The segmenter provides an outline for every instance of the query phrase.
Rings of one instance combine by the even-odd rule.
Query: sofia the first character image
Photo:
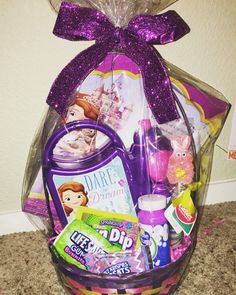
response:
[[[85,189],[82,183],[76,182],[71,181],[69,182],[63,183],[57,190],[64,209],[67,216],[71,218],[75,218],[77,210],[79,206],[86,206],[88,202],[87,192],[85,192]]]
[[[93,129],[82,129],[78,130],[75,130],[65,135],[57,144],[54,149],[53,153],[55,157],[70,159],[77,159],[83,157],[87,154],[95,150],[96,146],[95,145],[96,131]],[[74,99],[72,104],[69,106],[67,114],[63,121],[66,123],[73,122],[73,121],[89,119],[93,120],[97,120],[99,115],[99,110],[92,104],[87,101],[88,94],[77,93]]]
[[[97,107],[93,104],[88,101],[89,94],[79,93],[77,93],[71,105],[69,106],[67,114],[65,120],[66,123],[72,122],[78,120],[82,120],[86,119],[97,120],[99,115],[99,111]]]

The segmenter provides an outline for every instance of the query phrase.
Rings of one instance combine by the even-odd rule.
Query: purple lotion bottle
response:
[[[168,223],[166,219],[164,214],[166,206],[166,197],[161,195],[150,194],[139,197],[138,202],[139,209],[138,216],[139,221],[141,230],[141,237],[140,237],[142,245],[149,246],[152,258],[154,268],[157,268],[166,265],[171,262],[170,256],[169,233]]]

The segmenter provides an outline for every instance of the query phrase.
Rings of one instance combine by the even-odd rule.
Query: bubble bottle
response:
[[[169,233],[168,224],[164,214],[166,206],[166,197],[161,195],[150,194],[139,197],[138,202],[138,206],[140,210],[138,214],[141,232],[141,243],[146,246],[149,246],[152,257],[153,264],[154,268],[160,267],[170,263],[170,256]]]

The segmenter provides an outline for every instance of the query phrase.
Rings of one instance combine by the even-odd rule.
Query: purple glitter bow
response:
[[[62,2],[56,23],[53,32],[56,36],[73,41],[84,40],[96,40],[96,43],[76,56],[61,72],[54,82],[47,99],[47,103],[57,111],[61,116],[65,116],[68,107],[70,103],[71,96],[79,85],[83,82],[87,75],[99,65],[110,51],[119,48],[140,67],[143,79],[145,94],[149,105],[155,118],[161,124],[179,118],[179,115],[175,103],[170,81],[161,57],[151,44],[164,44],[175,41],[183,36],[190,31],[189,27],[175,11],[169,11],[163,14],[153,16],[147,15],[140,15],[133,18],[125,29],[115,27],[103,13],[97,10],[89,8],[83,8],[71,3]]]

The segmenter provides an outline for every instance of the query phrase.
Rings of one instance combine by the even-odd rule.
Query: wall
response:
[[[29,0],[16,1],[12,0],[3,0],[0,4],[0,62],[1,66],[0,77],[0,98],[1,102],[0,131],[2,138],[0,148],[1,181],[0,192],[0,213],[20,210],[20,202],[21,188],[28,151],[37,126],[45,109],[45,101],[52,82],[63,66],[81,50],[85,49],[90,44],[86,42],[74,42],[64,41],[54,37],[51,33],[57,15],[52,11],[47,1]],[[166,59],[213,86],[225,94],[233,104],[235,103],[236,83],[236,72],[234,68],[236,61],[236,0],[180,0],[171,7],[178,11],[190,26],[192,30],[190,34],[174,44],[170,44],[160,48],[160,52]],[[222,181],[236,178],[236,163],[225,160],[226,154],[216,147],[212,181]],[[218,141],[219,145],[227,150],[230,129],[231,115]]]

